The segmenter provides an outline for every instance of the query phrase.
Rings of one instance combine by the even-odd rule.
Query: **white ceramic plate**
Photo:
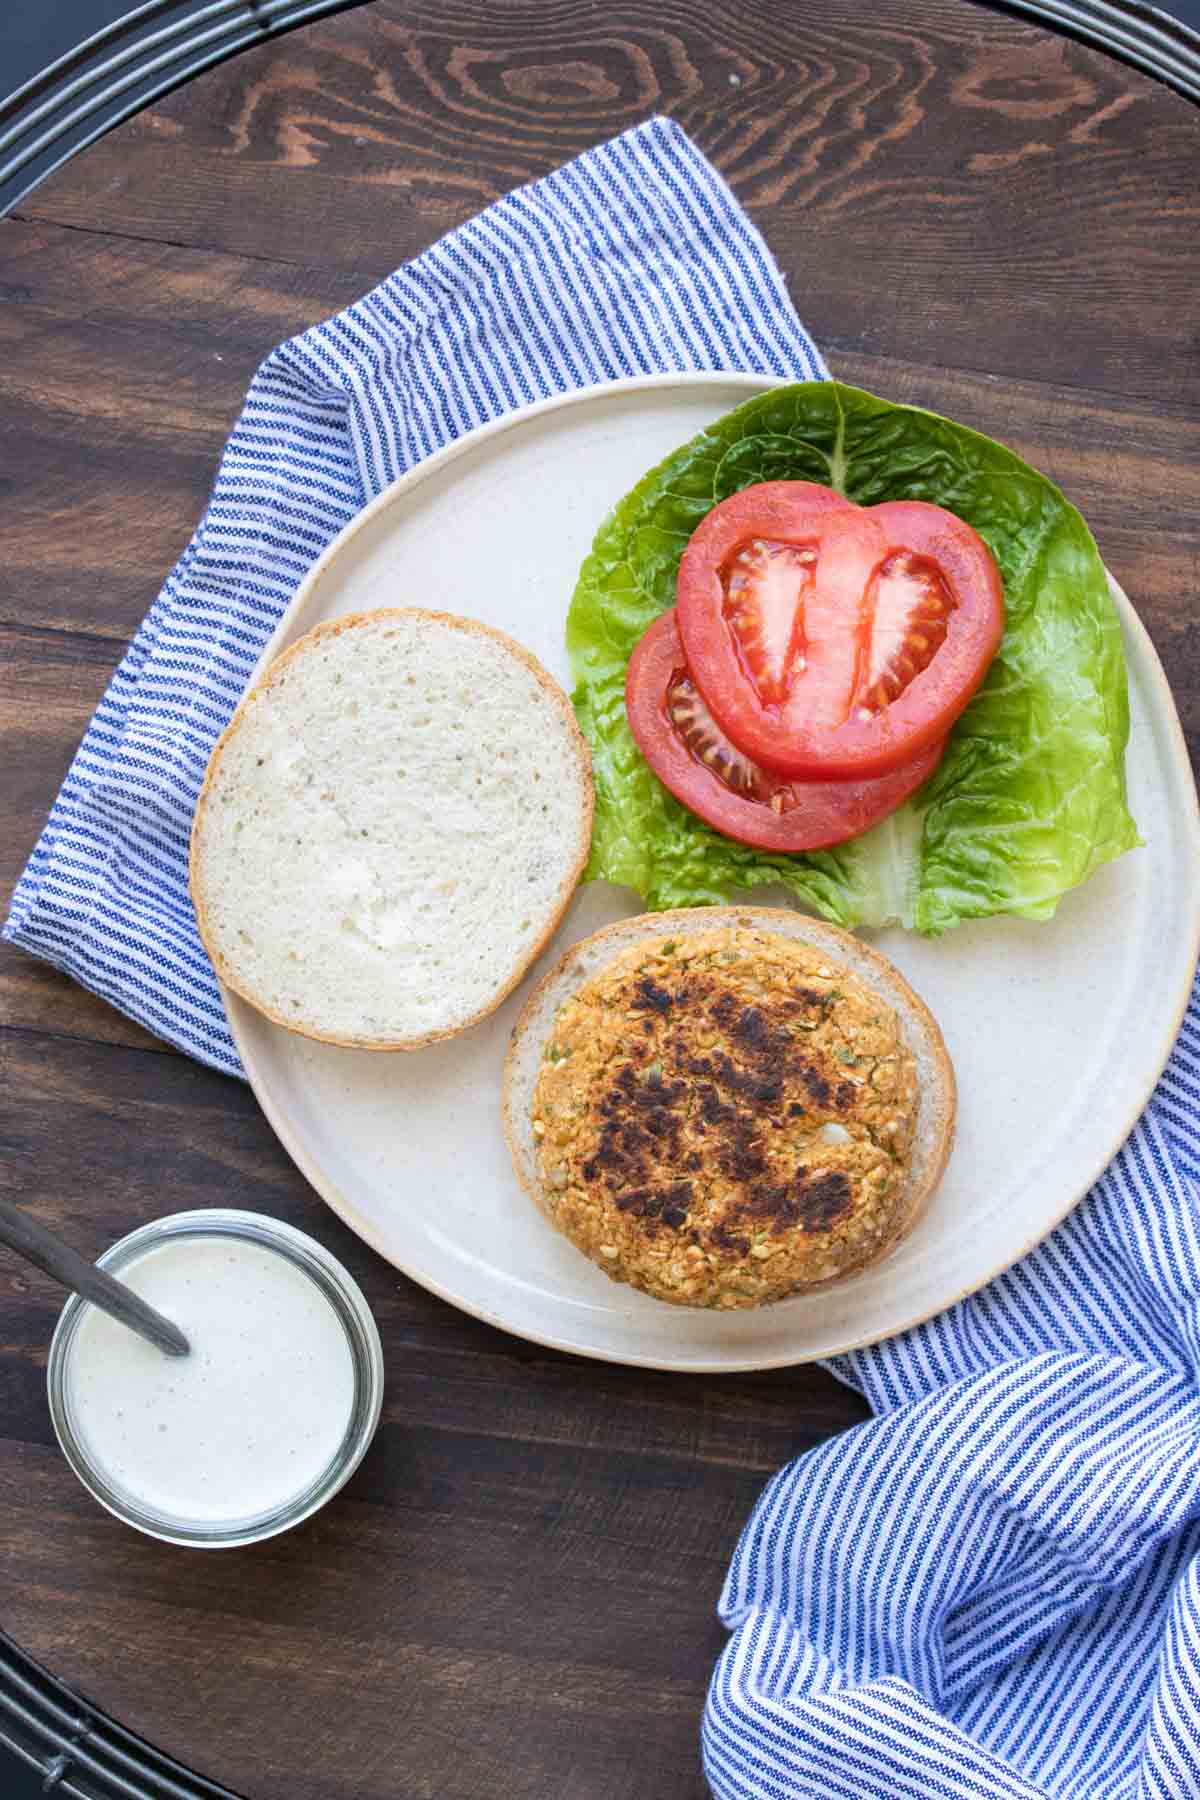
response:
[[[940,1019],[959,1076],[959,1135],[946,1178],[917,1229],[888,1261],[846,1284],[764,1309],[725,1315],[670,1307],[612,1283],[548,1226],[516,1186],[499,1116],[501,1061],[528,983],[480,1027],[408,1056],[355,1052],[311,1042],[275,1026],[226,992],[234,1037],[265,1113],[303,1173],[345,1221],[395,1266],[448,1301],[515,1334],[588,1356],[680,1370],[723,1371],[771,1367],[828,1355],[900,1331],[979,1287],[1043,1238],[1093,1182],[1125,1138],[1165,1062],[1186,1000],[1200,934],[1200,847],[1195,789],[1170,693],[1150,640],[1122,597],[1133,719],[1128,765],[1132,808],[1146,843],[1070,895],[1051,924],[1004,921],[965,926],[934,943],[896,929],[874,935]],[[579,567],[606,512],[658,459],[768,382],[756,376],[701,375],[620,382],[532,407],[463,438],[395,484],[357,518],[313,568],[264,654],[263,664],[317,622],[363,608],[419,603],[475,617],[513,633],[569,688],[563,623]],[[640,910],[630,892],[597,884],[581,889],[543,964],[599,925]]]

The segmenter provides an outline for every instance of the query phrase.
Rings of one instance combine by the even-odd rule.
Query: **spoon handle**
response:
[[[16,1251],[57,1282],[73,1290],[171,1356],[186,1356],[191,1346],[179,1328],[147,1304],[133,1290],[93,1264],[23,1210],[4,1200],[0,1200],[0,1241]]]

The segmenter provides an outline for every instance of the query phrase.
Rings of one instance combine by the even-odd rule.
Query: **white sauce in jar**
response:
[[[344,1441],[355,1401],[352,1349],[337,1311],[314,1281],[285,1255],[242,1238],[215,1236],[178,1236],[150,1248],[114,1273],[185,1332],[192,1350],[186,1358],[169,1357],[91,1305],[85,1307],[71,1344],[66,1371],[66,1397],[75,1430],[99,1471],[141,1505],[178,1520],[205,1524],[246,1519],[289,1502],[327,1469]]]

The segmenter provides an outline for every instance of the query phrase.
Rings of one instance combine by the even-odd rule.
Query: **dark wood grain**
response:
[[[1013,376],[1035,369],[1049,379],[1194,404],[1200,389],[1197,294],[1187,274],[1200,220],[1192,105],[1101,53],[961,0],[905,0],[863,10],[851,1],[777,0],[747,8],[700,0],[621,0],[599,12],[586,0],[547,0],[541,5],[458,0],[451,4],[375,5],[229,63],[115,133],[25,202],[24,216],[344,271],[353,292],[514,184],[530,179],[604,135],[664,110],[685,125],[764,223],[813,329],[828,348],[870,352],[902,343],[916,360]]]
[[[412,4],[384,0],[248,54],[188,86],[85,153],[0,227],[0,733],[0,906],[8,897],[105,681],[197,519],[249,377],[271,345],[338,307],[504,189],[660,109],[681,120],[751,208],[839,375],[938,409],[1005,440],[1065,486],[1148,624],[1173,684],[1194,753],[1200,746],[1200,441],[1200,113],[1107,57],[963,0],[884,0],[868,14],[849,0],[723,5],[714,0]],[[193,1065],[51,970],[7,949],[0,953],[0,1189],[91,1254],[163,1210],[231,1202],[279,1214],[326,1241],[364,1285],[383,1333],[389,1380],[380,1436],[345,1494],[302,1529],[251,1551],[198,1556],[143,1541],[93,1506],[54,1447],[44,1396],[45,1353],[61,1297],[48,1280],[0,1256],[0,1620],[30,1651],[167,1750],[259,1800],[690,1800],[701,1795],[696,1722],[721,1635],[713,1610],[736,1534],[764,1481],[787,1457],[864,1416],[859,1400],[818,1369],[706,1381],[587,1364],[507,1338],[424,1294],[373,1256],[321,1206],[277,1145],[247,1089]]]
[[[506,1337],[444,1306],[390,1271],[319,1205],[267,1131],[247,1089],[183,1061],[14,1030],[0,1036],[0,1182],[86,1251],[164,1210],[224,1202],[271,1212],[321,1236],[364,1285],[386,1345],[388,1381],[381,1432],[344,1498],[301,1530],[252,1551],[188,1557],[136,1537],[100,1512],[66,1472],[53,1443],[44,1400],[45,1349],[62,1296],[45,1277],[0,1263],[0,1500],[6,1525],[0,1556],[5,1628],[90,1694],[118,1700],[125,1719],[257,1796],[523,1795],[696,1794],[696,1709],[720,1640],[712,1609],[735,1536],[765,1478],[790,1455],[861,1415],[859,1403],[827,1378],[800,1372],[712,1382],[579,1363]],[[489,1787],[498,1755],[505,1757],[505,1787]]]

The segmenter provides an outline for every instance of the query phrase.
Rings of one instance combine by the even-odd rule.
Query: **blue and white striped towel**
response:
[[[906,1335],[838,1360],[834,1370],[863,1390],[877,1416],[786,1467],[768,1487],[741,1539],[720,1605],[733,1634],[713,1678],[703,1730],[710,1785],[725,1800],[1195,1800],[1200,1794],[1200,1077],[1200,991],[1195,989],[1178,1043],[1146,1115],[1092,1193],[1040,1248],[977,1295]]]
[[[724,183],[676,125],[658,118],[490,206],[340,314],[280,346],[261,365],[226,450],[207,512],[126,655],[96,713],[14,897],[4,936],[56,965],[182,1050],[233,1075],[242,1073],[210,966],[199,942],[187,889],[188,838],[195,801],[213,744],[237,704],[260,652],[308,567],[362,506],[412,466],[472,428],[536,399],[623,376],[679,370],[739,369],[804,379],[827,373],[797,319],[766,247]]]
[[[720,1800],[1200,1800],[1200,1223],[1192,1184],[1200,1171],[1200,999],[1152,1106],[1110,1172],[1048,1243],[999,1281],[926,1327],[841,1361],[837,1371],[865,1391],[878,1417],[788,1467],[768,1488],[740,1544],[721,1605],[732,1634],[713,1681],[704,1722],[705,1769]],[[186,896],[186,858],[192,807],[209,753],[286,601],[317,554],[371,495],[462,431],[535,398],[628,373],[732,367],[799,377],[825,374],[761,241],[720,179],[675,126],[657,119],[489,208],[336,318],[283,345],[261,366],[227,450],[208,512],[126,656],[87,734],[17,893],[4,935],[61,967],[188,1053],[233,1074],[241,1073]]]

